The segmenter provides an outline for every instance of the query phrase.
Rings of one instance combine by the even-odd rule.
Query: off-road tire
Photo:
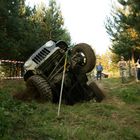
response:
[[[97,84],[98,83],[92,82],[89,84],[89,86],[91,89],[95,97],[95,99],[97,102],[101,102],[105,97],[105,95],[103,91]]]
[[[34,75],[32,76],[27,80],[26,85],[28,89],[32,89],[37,90],[38,95],[39,93],[38,97],[40,97],[42,101],[43,100],[48,101],[52,101],[52,92],[50,87],[47,81],[42,77],[38,75]]]
[[[75,46],[72,50],[72,55],[76,54],[76,52],[81,52],[85,55],[86,59],[86,64],[82,66],[82,71],[85,73],[91,72],[95,66],[96,62],[96,57],[94,52],[90,45],[89,45],[85,43],[80,43],[76,45]]]

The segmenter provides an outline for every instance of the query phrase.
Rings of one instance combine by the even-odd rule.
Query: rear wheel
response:
[[[84,43],[80,43],[76,45],[75,46],[72,50],[72,54],[73,56],[77,54],[79,54],[83,57],[83,61],[81,65],[82,66],[81,68],[84,73],[88,73],[88,72],[92,71],[95,66],[96,62],[96,59],[95,54],[92,48],[88,44]]]
[[[50,87],[46,80],[42,77],[38,75],[34,75],[32,76],[27,80],[26,85],[27,83],[27,88],[29,89],[33,89],[34,91],[37,90],[37,94],[40,94],[36,96],[39,96],[42,100],[51,101],[52,101],[52,92]]]
[[[94,82],[93,82],[89,84],[89,86],[91,89],[95,97],[95,99],[97,102],[101,102],[105,97],[105,95],[102,89]]]

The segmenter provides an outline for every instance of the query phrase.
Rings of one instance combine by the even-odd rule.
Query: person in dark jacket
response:
[[[96,66],[97,76],[97,80],[100,79],[100,81],[102,76],[103,66],[102,67],[101,62],[98,62],[100,63]]]

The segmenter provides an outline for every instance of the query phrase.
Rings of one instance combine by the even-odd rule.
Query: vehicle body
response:
[[[50,40],[40,48],[25,62],[24,66],[25,70],[24,79],[26,83],[28,89],[33,89],[33,87],[37,91],[34,96],[36,98],[40,98],[44,100],[48,100],[53,102],[54,103],[58,103],[59,99],[61,86],[62,82],[62,75],[64,74],[65,75],[63,88],[63,93],[62,100],[65,104],[69,104],[72,105],[78,102],[82,101],[86,101],[94,98],[95,96],[96,101],[102,101],[105,96],[100,88],[92,82],[91,84],[87,85],[88,79],[86,73],[90,72],[95,66],[96,62],[96,58],[93,50],[88,44],[84,43],[80,43],[76,45],[72,48],[69,48],[67,44],[63,41],[59,40],[61,41],[55,42]],[[65,66],[65,74],[64,72],[63,74],[64,68]]]
[[[102,72],[102,77],[104,78],[108,78],[109,77],[109,73]]]

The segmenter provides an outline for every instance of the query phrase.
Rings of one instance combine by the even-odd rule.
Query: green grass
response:
[[[112,95],[119,98],[121,100],[125,102],[125,103],[134,104],[139,104],[140,102],[140,83],[136,83],[135,81],[131,81],[127,83],[123,84],[120,83],[119,79],[107,79],[109,80],[105,80],[104,83],[109,90],[111,90],[108,92],[112,94],[110,95]]]
[[[21,91],[25,88],[25,84],[22,80],[18,81],[2,81],[0,88],[0,140],[63,140],[140,140],[140,132],[139,134],[140,126],[140,83],[130,82],[122,85],[119,79],[104,79],[101,83],[106,91],[106,99],[100,103],[95,103],[93,99],[89,102],[82,103],[78,103],[73,106],[61,105],[60,117],[57,117],[58,104],[48,103],[37,103],[36,101],[28,102],[17,101],[12,98],[12,95],[17,92]]]

